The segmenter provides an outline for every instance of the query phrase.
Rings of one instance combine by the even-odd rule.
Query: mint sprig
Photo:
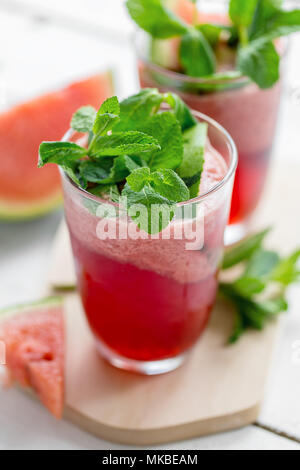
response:
[[[204,161],[204,150],[207,137],[207,123],[197,123],[197,124],[183,133],[183,158],[181,163],[177,170],[178,174],[183,180],[189,189],[191,198],[196,197],[199,193],[200,182]]]
[[[180,37],[179,55],[178,59],[184,73],[193,77],[201,77],[212,80],[216,83],[209,84],[208,91],[228,88],[228,82],[223,83],[223,77],[216,72],[216,57],[215,53],[220,43],[227,44],[227,47],[235,48],[237,57],[236,64],[236,72],[248,77],[262,89],[272,87],[279,79],[279,69],[280,57],[273,43],[274,39],[300,31],[300,9],[285,11],[280,0],[230,0],[228,15],[232,22],[232,25],[199,24],[196,14],[192,25],[186,24],[174,14],[171,14],[166,5],[160,0],[126,0],[127,8],[133,20],[143,29],[152,35],[154,42],[158,38],[167,40],[175,36]],[[174,50],[170,44],[170,48],[161,46],[154,48],[155,52],[154,60],[160,64],[164,62],[169,63],[168,59],[164,61],[159,59],[160,49],[163,55],[174,55]],[[190,86],[193,91],[205,90],[204,84]]]
[[[151,233],[162,230],[172,219],[174,215],[173,205],[197,196],[203,164],[204,149],[206,141],[206,132],[196,120],[187,106],[176,94],[170,93],[161,94],[155,89],[145,89],[119,103],[117,97],[111,97],[103,103],[98,111],[91,107],[80,108],[72,117],[71,124],[74,130],[88,134],[85,147],[72,142],[44,142],[40,145],[39,158],[39,167],[49,163],[57,163],[79,187],[106,199],[116,198],[116,192],[125,199],[128,210],[139,227]],[[159,225],[152,227],[152,215],[157,208],[151,208],[151,204],[164,205],[163,214],[159,216]],[[144,219],[132,213],[137,203],[148,210],[148,215]],[[92,202],[88,208],[95,213],[97,203]],[[188,179],[188,183],[179,175],[183,173]],[[169,109],[161,109],[162,104],[167,105]],[[191,170],[188,174],[188,165]]]
[[[243,267],[242,273],[237,278],[230,282],[221,282],[219,286],[219,291],[222,297],[225,297],[233,306],[235,310],[235,321],[233,331],[229,339],[230,344],[236,342],[240,337],[248,328],[252,328],[260,330],[265,326],[267,322],[282,312],[287,310],[288,304],[285,296],[287,287],[294,282],[300,282],[300,271],[298,264],[300,257],[300,250],[297,250],[287,257],[282,258],[275,252],[264,249],[262,245],[264,240],[270,229],[267,229],[259,233],[252,235],[238,244],[226,250],[223,263],[223,270],[241,264]],[[275,292],[271,297],[266,293],[271,291]],[[269,288],[273,285],[273,289]]]
[[[75,113],[74,114],[71,121],[71,127],[75,130],[79,132],[88,132],[92,131],[93,126],[96,116],[97,113],[95,109],[91,106],[83,106]]]
[[[181,64],[188,75],[195,77],[203,77],[214,73],[216,69],[216,60],[210,44],[200,30],[192,29],[182,37],[179,54]]]
[[[130,14],[134,21],[143,29],[149,33],[155,38],[163,39],[182,35],[188,30],[188,26],[180,19],[173,14],[173,12],[166,8],[160,0],[127,0],[127,7]]]

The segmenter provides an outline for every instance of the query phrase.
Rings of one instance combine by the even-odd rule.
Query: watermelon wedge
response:
[[[10,377],[10,382],[17,381],[21,386],[32,388],[37,394],[41,401],[55,417],[61,418],[63,412],[64,396],[64,338],[63,307],[62,298],[52,297],[33,304],[29,304],[5,311],[0,313],[0,340],[4,342],[6,350],[6,367]]]
[[[189,0],[167,0],[167,6],[175,13],[186,22],[192,24],[194,17],[194,7],[193,3]],[[213,23],[220,24],[229,23],[225,16],[220,13],[213,13],[203,12],[199,11],[198,16],[198,23]],[[201,1],[200,6],[201,8]]]
[[[62,137],[69,127],[71,116],[82,105],[93,105],[98,109],[102,101],[113,94],[113,85],[111,73],[106,72],[72,84],[66,88],[37,98],[17,106],[0,114],[0,219],[14,220],[32,218],[43,214],[59,205],[61,201],[61,193],[59,173],[55,164],[38,170],[37,165],[39,144],[44,140],[58,140]]]

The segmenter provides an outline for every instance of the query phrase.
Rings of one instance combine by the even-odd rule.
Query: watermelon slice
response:
[[[61,201],[61,193],[59,173],[56,165],[51,165],[41,169],[37,169],[38,152],[39,144],[44,140],[59,140],[69,127],[71,117],[78,107],[85,105],[93,105],[98,109],[102,101],[113,94],[113,86],[111,72],[106,72],[75,83],[60,91],[53,92],[17,106],[5,112],[0,114],[0,219],[24,219],[38,216],[56,207]]]
[[[193,3],[189,0],[167,0],[166,4],[172,11],[187,23],[192,24],[194,17],[194,7]],[[209,23],[224,24],[229,23],[229,21],[224,14],[220,13],[213,13],[203,12],[199,11],[198,16],[198,23]],[[201,8],[201,1],[200,6]]]
[[[6,365],[10,378],[10,382],[15,381],[25,387],[31,387],[37,394],[42,402],[56,418],[61,418],[63,412],[64,394],[64,339],[63,306],[61,298],[51,297],[35,303],[8,310],[0,313],[0,340],[4,342],[6,349]]]

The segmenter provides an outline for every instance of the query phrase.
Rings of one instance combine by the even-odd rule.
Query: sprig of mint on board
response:
[[[262,89],[272,87],[278,80],[280,75],[279,71],[280,57],[273,43],[274,39],[300,31],[300,9],[289,11],[282,10],[282,0],[230,0],[228,15],[233,25],[199,24],[197,12],[196,2],[191,0],[195,5],[194,25],[189,25],[178,17],[167,7],[168,3],[161,0],[127,0],[126,4],[130,15],[137,25],[151,35],[154,41],[180,37],[179,60],[184,72],[188,75],[194,77],[203,77],[222,81],[226,80],[226,73],[220,74],[216,73],[217,62],[215,52],[220,41],[225,42],[228,46],[236,48],[237,53],[236,66],[239,76],[247,76]],[[233,75],[228,72],[228,80]],[[162,50],[159,44],[158,50]]]
[[[97,112],[93,107],[85,106],[79,109],[72,117],[71,126],[74,130],[88,135],[87,148],[73,142],[43,142],[39,149],[39,168],[49,163],[58,164],[78,186],[98,196],[116,200],[120,196],[126,196],[129,215],[135,220],[134,214],[131,214],[130,209],[133,205],[142,204],[147,210],[148,218],[139,220],[139,227],[149,233],[160,232],[172,219],[174,215],[173,207],[176,203],[188,200],[198,195],[203,165],[207,128],[207,124],[197,122],[186,105],[176,94],[170,93],[160,94],[157,89],[144,89],[119,103],[116,96],[106,99]],[[152,204],[161,204],[170,209],[168,219],[164,218],[156,228],[151,225],[151,208]],[[167,110],[160,109],[163,104],[168,106]]]
[[[270,251],[263,248],[263,243],[270,229],[266,229],[247,238],[241,242],[227,249],[224,256],[222,269],[227,270],[235,266],[241,265],[242,273],[232,282],[220,282],[219,289],[220,296],[225,297],[235,308],[235,321],[233,330],[228,343],[235,343],[246,330],[250,328],[259,330],[263,329],[267,322],[271,320],[280,313],[287,310],[286,289],[290,284],[300,281],[300,268],[298,264],[300,257],[300,249],[295,251],[287,257],[282,258],[274,251]],[[272,288],[274,292],[271,296],[267,294]]]

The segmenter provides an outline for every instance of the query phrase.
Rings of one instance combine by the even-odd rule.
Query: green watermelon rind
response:
[[[63,200],[61,190],[58,190],[55,194],[50,196],[46,199],[37,202],[27,203],[16,202],[14,203],[10,201],[8,202],[0,199],[0,220],[5,221],[23,221],[33,219],[39,217],[48,213],[58,208],[62,205]]]
[[[63,302],[63,297],[59,296],[50,296],[48,297],[31,302],[19,304],[0,310],[0,322],[8,318],[21,314],[32,313],[36,310],[38,312],[45,308],[46,309],[50,307],[62,306]]]
[[[6,199],[3,195],[0,198],[0,221],[8,221],[15,222],[24,221],[40,217],[62,206],[63,199],[61,188],[55,188],[51,193],[49,192],[47,196],[42,199],[36,198],[32,200],[19,201],[10,199]],[[111,89],[111,94],[113,94],[114,88],[114,77],[113,70],[108,69],[103,72],[99,72],[98,76],[100,80],[107,80]],[[64,89],[60,90],[57,90],[57,92],[63,91]]]

